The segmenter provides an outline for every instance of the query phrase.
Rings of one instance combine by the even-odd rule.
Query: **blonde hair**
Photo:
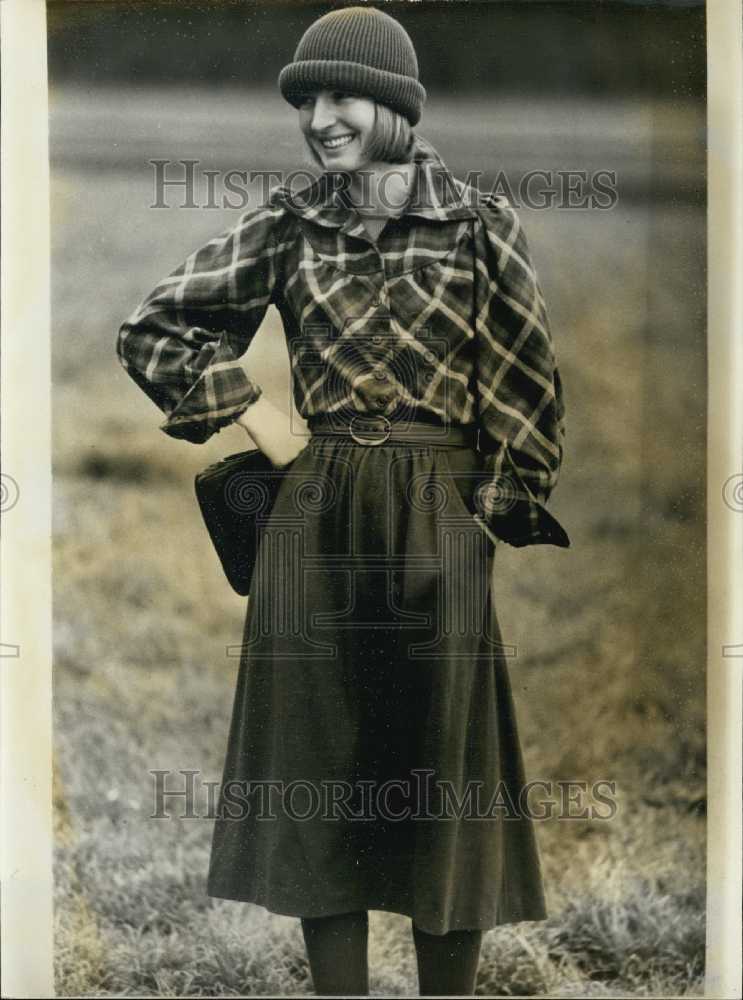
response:
[[[375,122],[363,151],[366,156],[373,162],[398,163],[407,163],[413,161],[415,135],[412,127],[406,118],[386,105],[375,102]],[[310,155],[316,165],[322,168],[322,159],[315,151],[310,141],[305,137]]]
[[[413,158],[414,134],[412,127],[406,118],[386,105],[377,103],[375,110],[375,124],[367,142],[364,151],[371,161],[394,163],[411,162]]]

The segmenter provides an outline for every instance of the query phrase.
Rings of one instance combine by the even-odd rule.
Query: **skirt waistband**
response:
[[[417,418],[391,420],[383,415],[369,414],[344,415],[331,413],[314,416],[308,419],[308,427],[313,437],[346,438],[348,442],[368,446],[398,443],[415,443],[446,447],[478,449],[478,434],[474,426],[444,424]]]

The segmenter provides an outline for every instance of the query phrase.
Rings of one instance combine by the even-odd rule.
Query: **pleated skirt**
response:
[[[362,910],[387,910],[410,916],[420,929],[438,935],[454,929],[480,929],[547,916],[533,821],[523,807],[525,778],[507,666],[492,591],[496,546],[473,517],[475,488],[483,479],[482,456],[474,448],[403,442],[369,446],[346,439],[315,436],[288,468],[262,538],[248,603],[233,710],[212,843],[207,890],[210,896],[252,902],[278,914],[313,917]]]

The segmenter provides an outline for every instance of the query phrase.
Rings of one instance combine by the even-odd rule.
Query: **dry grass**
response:
[[[705,404],[703,214],[684,207],[636,208],[621,202],[614,212],[524,214],[551,311],[568,406],[568,452],[552,508],[571,533],[573,548],[498,549],[494,582],[503,638],[519,647],[511,671],[530,777],[617,782],[617,814],[611,822],[553,819],[538,824],[550,913],[549,921],[503,928],[486,934],[478,986],[479,995],[635,996],[700,994],[704,959],[704,664],[705,660],[704,443]],[[55,688],[57,783],[57,990],[62,995],[216,996],[308,994],[311,989],[297,921],[204,895],[211,825],[207,820],[151,820],[152,768],[199,768],[205,780],[219,780],[237,662],[225,650],[241,638],[244,604],[226,586],[194,506],[191,476],[210,461],[244,445],[234,428],[201,448],[168,439],[156,429],[161,416],[118,368],[112,350],[118,323],[157,279],[231,216],[227,212],[150,212],[148,173],[93,174],[66,169],[54,179],[55,544]],[[415,994],[417,985],[408,920],[393,914],[372,913],[372,990],[378,994]],[[257,375],[275,398],[283,398],[283,352],[276,317],[270,317],[252,349]]]

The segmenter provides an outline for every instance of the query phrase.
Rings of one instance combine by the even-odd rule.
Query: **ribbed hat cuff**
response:
[[[340,89],[370,97],[401,113],[414,125],[419,121],[422,107],[426,99],[426,89],[414,78],[370,67],[359,63],[330,60],[306,60],[288,64],[279,74],[279,86],[285,99],[296,107],[304,95],[318,89]]]

